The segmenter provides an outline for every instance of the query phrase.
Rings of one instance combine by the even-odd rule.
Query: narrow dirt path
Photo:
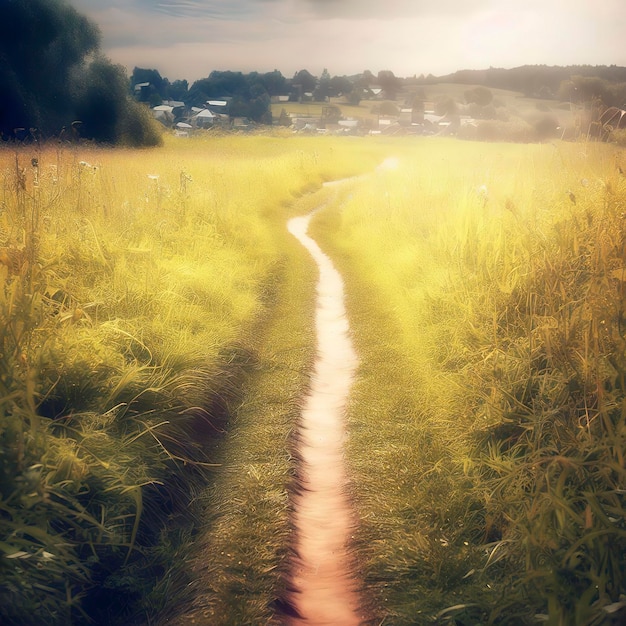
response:
[[[301,460],[301,485],[293,500],[296,535],[295,552],[289,585],[292,590],[288,601],[297,615],[286,618],[286,626],[359,626],[364,620],[360,613],[360,603],[348,545],[354,525],[353,515],[346,493],[346,478],[343,460],[343,445],[345,437],[344,416],[345,405],[358,361],[348,333],[349,327],[344,306],[343,280],[330,260],[306,233],[312,214],[290,220],[287,228],[312,255],[319,268],[315,321],[317,338],[317,352],[310,391],[303,409],[298,436],[298,450]]]

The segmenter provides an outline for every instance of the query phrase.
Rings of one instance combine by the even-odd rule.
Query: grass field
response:
[[[137,152],[86,147],[22,147],[0,153],[2,177],[0,223],[0,378],[3,415],[0,427],[0,542],[1,559],[0,614],[8,623],[64,623],[92,618],[101,623],[126,623],[133,611],[142,611],[152,620],[171,603],[171,589],[185,588],[184,572],[170,572],[192,529],[187,507],[210,477],[219,472],[214,442],[222,436],[241,391],[241,378],[253,365],[262,331],[284,287],[286,262],[284,222],[295,199],[327,180],[373,167],[378,158],[352,145],[259,137],[238,140],[227,138],[168,143],[164,149]]]
[[[361,525],[355,549],[364,556],[368,596],[377,598],[378,624],[617,624],[624,614],[625,468],[623,292],[625,180],[615,165],[623,157],[606,145],[561,144],[517,146],[425,140],[397,147],[397,169],[383,170],[346,190],[343,203],[319,216],[314,234],[340,267],[346,281],[349,313],[362,363],[352,399],[348,456]]]
[[[361,362],[349,410],[350,437],[346,453],[360,526],[353,547],[359,557],[374,624],[617,624],[623,619],[626,569],[624,366],[624,300],[626,184],[624,155],[608,144],[559,143],[522,145],[474,143],[440,138],[210,137],[167,139],[163,148],[143,151],[64,146],[28,146],[0,151],[0,617],[8,624],[127,623],[270,624],[282,597],[290,534],[288,493],[296,470],[292,433],[312,356],[313,266],[284,229],[288,217],[325,205],[313,222],[313,233],[344,275],[352,331]],[[329,191],[321,182],[360,175]]]

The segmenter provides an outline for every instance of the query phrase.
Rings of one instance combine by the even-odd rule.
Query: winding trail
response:
[[[346,492],[346,476],[343,461],[343,446],[345,438],[344,416],[345,406],[358,361],[348,333],[349,329],[344,303],[343,280],[330,260],[306,233],[313,214],[290,219],[288,229],[312,255],[319,269],[315,318],[317,349],[311,388],[303,408],[298,436],[298,451],[301,458],[301,484],[294,496],[295,556],[292,563],[289,604],[294,608],[295,615],[286,618],[286,626],[358,626],[365,621],[360,614],[360,601],[348,545],[355,523]]]

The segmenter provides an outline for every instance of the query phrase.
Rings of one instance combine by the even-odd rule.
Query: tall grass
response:
[[[399,169],[383,171],[346,192],[344,204],[321,215],[314,226],[318,238],[336,259],[346,279],[350,315],[362,363],[350,410],[349,460],[361,522],[356,546],[363,559],[366,582],[379,608],[381,624],[513,624],[545,622],[558,625],[619,623],[624,611],[624,400],[623,325],[624,209],[626,182],[616,166],[612,147],[591,145],[494,146],[423,140],[410,145],[396,144]]]
[[[188,583],[184,568],[174,569],[195,532],[187,507],[216,471],[216,445],[225,430],[244,372],[252,367],[261,329],[273,309],[280,285],[285,279],[284,254],[275,233],[293,200],[325,179],[350,174],[374,162],[374,156],[361,153],[351,143],[255,137],[168,142],[164,149],[141,151],[35,146],[0,152],[0,539],[0,614],[4,622],[24,624],[112,623],[155,619]]]

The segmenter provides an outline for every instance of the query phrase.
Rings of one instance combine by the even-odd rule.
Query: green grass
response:
[[[611,616],[603,608],[620,601],[624,592],[623,426],[622,301],[623,234],[622,213],[626,184],[615,168],[613,148],[596,145],[500,146],[426,140],[396,147],[399,167],[354,184],[339,207],[328,208],[314,223],[314,234],[339,265],[346,282],[349,314],[361,363],[350,406],[348,457],[355,499],[361,520],[358,540],[368,596],[375,597],[379,624],[532,624],[543,613],[550,624],[610,624]]]
[[[354,541],[373,624],[532,624],[543,615],[549,624],[604,624],[621,618],[624,574],[624,423],[623,302],[625,182],[614,161],[623,158],[612,146],[588,144],[497,145],[428,138],[232,137],[205,136],[186,141],[167,137],[163,149],[140,151],[34,146],[0,153],[0,615],[8,623],[238,623],[272,623],[284,589],[290,532],[288,491],[296,471],[292,436],[312,357],[313,265],[286,230],[287,218],[325,204],[311,228],[345,277],[350,321],[361,364],[350,401],[347,457],[360,526]],[[322,182],[365,173],[362,177],[319,191]],[[387,156],[398,157],[398,169],[375,169]]]
[[[175,619],[163,623],[177,624],[191,623],[211,625],[281,623],[277,613],[285,593],[288,559],[292,542],[289,493],[293,486],[297,469],[294,433],[299,417],[304,391],[307,387],[315,349],[313,312],[316,270],[310,258],[295,239],[288,233],[284,222],[277,238],[283,253],[274,308],[262,334],[257,340],[253,368],[245,382],[239,402],[232,409],[231,429],[219,454],[220,464],[214,484],[198,499],[198,514],[207,521],[198,541],[191,564],[193,582],[193,599]],[[321,191],[302,198],[291,207],[290,214],[304,214],[318,206],[327,192]]]
[[[6,622],[63,624],[91,619],[108,624],[143,618],[151,621],[162,611],[171,590],[185,587],[185,578],[171,570],[176,556],[184,553],[197,521],[189,516],[189,502],[211,478],[217,458],[216,440],[227,425],[232,403],[239,397],[242,375],[252,367],[250,356],[263,323],[271,314],[284,277],[282,239],[277,235],[294,200],[324,180],[353,173],[376,159],[348,143],[294,141],[265,137],[238,138],[219,137],[183,142],[167,139],[165,149],[140,152],[91,148],[25,147],[0,153],[2,176],[0,191],[0,384],[2,418],[0,426],[1,615]]]

